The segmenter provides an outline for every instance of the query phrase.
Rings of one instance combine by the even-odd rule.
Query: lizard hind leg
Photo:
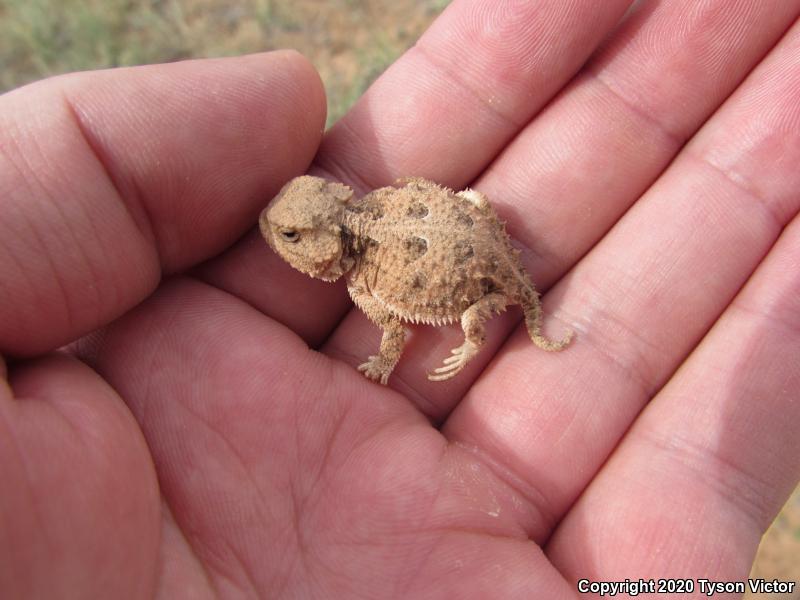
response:
[[[461,324],[465,338],[463,344],[451,351],[452,355],[444,359],[444,365],[434,370],[433,374],[428,374],[428,379],[432,381],[442,381],[452,378],[464,368],[468,362],[475,357],[485,341],[485,321],[492,315],[505,309],[507,302],[506,296],[498,292],[493,292],[481,298],[465,310],[461,318]]]

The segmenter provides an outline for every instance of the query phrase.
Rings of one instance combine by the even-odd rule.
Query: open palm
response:
[[[575,598],[577,581],[664,578],[744,579],[761,533],[797,480],[800,418],[800,169],[800,2],[644,2],[628,15],[628,0],[533,2],[456,0],[412,51],[399,60],[322,140],[324,96],[315,73],[301,57],[291,52],[67,76],[15,91],[0,99],[0,351],[10,359],[0,403],[0,590],[4,598],[274,597]],[[367,380],[353,368],[376,350],[380,331],[349,305],[344,289],[297,274],[271,253],[253,226],[260,210],[285,181],[310,167],[311,172],[347,182],[361,193],[402,176],[423,176],[459,189],[469,184],[487,194],[523,249],[523,260],[545,296],[552,337],[569,327],[578,333],[572,347],[555,356],[534,348],[514,311],[493,319],[484,351],[456,379],[436,384],[425,377],[461,341],[458,328],[416,328],[387,389]]]

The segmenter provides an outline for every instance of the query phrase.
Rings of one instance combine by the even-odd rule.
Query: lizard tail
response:
[[[521,302],[523,310],[525,322],[529,335],[535,345],[541,349],[550,352],[559,351],[566,347],[572,340],[574,332],[570,331],[560,340],[554,341],[544,336],[542,332],[542,327],[543,313],[538,292],[531,286],[526,291]]]
[[[537,347],[548,352],[560,351],[570,344],[574,336],[574,331],[567,331],[563,338],[557,341],[547,338],[542,332],[543,312],[539,295],[519,258],[520,252],[510,244],[510,239],[506,234],[507,247],[510,254],[514,259],[511,265],[512,272],[516,275],[517,285],[518,302],[522,306],[525,322],[530,338]]]

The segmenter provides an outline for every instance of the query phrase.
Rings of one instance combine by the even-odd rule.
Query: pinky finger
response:
[[[800,269],[800,216],[787,228],[760,267],[693,354],[638,419],[618,449],[560,525],[546,548],[552,560],[567,577],[596,579],[654,577],[703,579],[722,581],[745,581],[761,536],[800,478]]]

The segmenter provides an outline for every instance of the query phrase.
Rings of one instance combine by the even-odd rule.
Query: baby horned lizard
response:
[[[541,335],[542,314],[538,295],[504,229],[484,195],[471,189],[456,193],[419,177],[397,181],[402,187],[382,187],[357,200],[349,187],[312,176],[301,176],[289,181],[260,217],[260,229],[270,246],[293,267],[316,278],[332,282],[345,274],[351,299],[383,332],[379,353],[358,367],[368,377],[385,385],[403,350],[405,333],[402,322],[442,325],[459,320],[466,339],[428,379],[439,381],[453,377],[477,354],[485,339],[484,321],[508,305],[521,304],[529,334],[536,346],[548,351],[562,350],[571,340],[571,334],[556,343]]]

